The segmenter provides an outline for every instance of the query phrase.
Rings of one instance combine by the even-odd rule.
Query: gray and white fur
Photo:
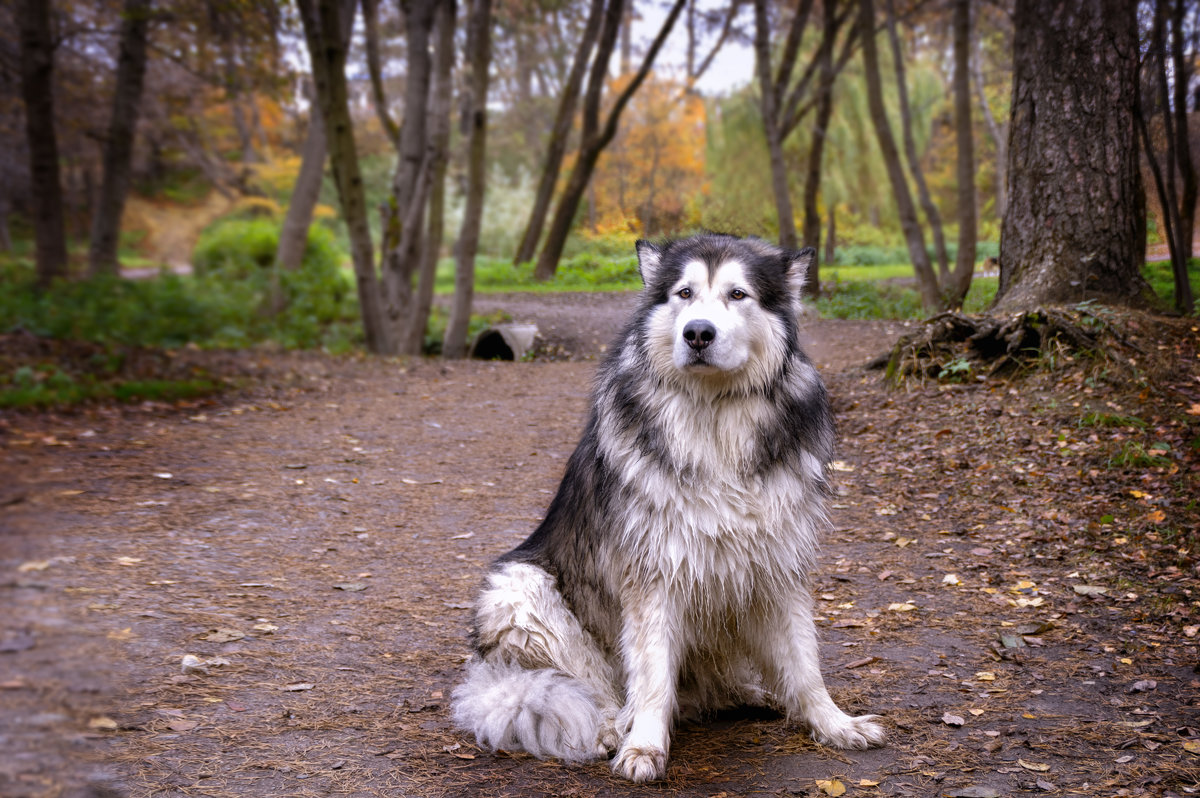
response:
[[[799,297],[814,250],[788,251],[756,239],[706,234],[674,242],[637,242],[643,290],[638,308],[597,374],[588,424],[543,521],[528,539],[494,562],[476,606],[473,656],[452,701],[454,721],[489,749],[523,750],[542,758],[582,761],[612,755],[613,771],[638,783],[664,777],[674,719],[741,704],[773,705],[808,727],[817,742],[854,750],[883,744],[884,732],[871,715],[851,717],[834,705],[822,681],[809,585],[819,533],[826,524],[827,467],[836,436],[826,392],[814,366],[798,346]]]

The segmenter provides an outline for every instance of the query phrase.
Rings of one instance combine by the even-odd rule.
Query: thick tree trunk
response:
[[[1014,76],[1009,151],[1009,206],[1001,227],[1000,284],[994,308],[1004,311],[1027,309],[1046,303],[1067,303],[1090,299],[1119,304],[1141,304],[1152,294],[1140,273],[1144,260],[1144,203],[1138,166],[1134,121],[1138,49],[1136,6],[1135,0],[1086,0],[1082,2],[1017,0],[1014,18]]]
[[[535,267],[535,279],[546,281],[553,278],[576,212],[587,188],[599,156],[615,136],[623,110],[648,75],[659,52],[684,7],[686,0],[676,0],[646,54],[638,71],[614,102],[603,127],[599,126],[600,99],[621,16],[622,0],[612,0],[598,44],[584,107],[582,132],[579,155],[557,207],[546,240]]]
[[[429,95],[429,136],[427,157],[431,172],[427,231],[422,242],[416,292],[408,317],[407,329],[402,354],[421,355],[431,309],[437,264],[444,235],[444,202],[450,128],[450,107],[453,90],[451,74],[454,61],[454,36],[457,10],[455,0],[440,0],[435,11],[434,31],[436,35],[435,60]]]
[[[53,101],[54,44],[50,24],[50,4],[41,0],[22,0],[19,5],[22,91],[25,106],[26,132],[30,155],[31,200],[36,252],[37,284],[44,289],[56,278],[66,276],[68,264]]]
[[[545,225],[561,169],[587,66],[599,32],[605,9],[605,0],[591,0],[589,14],[565,84],[563,88],[549,140],[538,186],[528,222],[514,258],[514,263],[523,263],[533,259]]]
[[[465,356],[474,285],[474,262],[477,254],[487,178],[486,149],[488,83],[491,57],[491,18],[492,0],[471,0],[468,37],[468,50],[471,59],[470,94],[466,123],[468,141],[466,202],[456,251],[455,291],[443,344],[443,358],[459,358]]]
[[[340,15],[342,3],[337,0],[298,0],[325,130],[331,165],[350,238],[358,294],[367,346],[371,352],[390,355],[396,352],[397,340],[385,319],[379,282],[376,276],[372,242],[367,216],[366,202],[348,105],[348,92],[345,74],[346,48],[342,46]]]
[[[859,24],[863,50],[864,73],[866,77],[869,112],[896,201],[900,223],[918,282],[923,304],[927,310],[936,310],[941,305],[936,276],[933,271],[900,157],[887,117],[882,94],[875,34],[875,14],[872,0],[860,0]]]
[[[976,253],[977,220],[976,213],[974,145],[971,108],[972,104],[970,71],[971,41],[970,0],[954,0],[952,25],[954,67],[953,86],[957,157],[958,246],[956,263],[952,278],[944,286],[943,294],[947,308],[960,308],[972,283]]]
[[[121,221],[131,177],[133,149],[140,108],[146,66],[150,0],[127,0],[124,4],[114,96],[103,160],[103,174],[98,203],[92,218],[88,271],[91,276],[106,274],[115,276],[119,273],[118,252]]]
[[[948,259],[941,217],[928,188],[914,138],[911,108],[908,96],[906,70],[896,24],[893,0],[885,0],[887,5],[887,27],[897,84],[897,96],[901,119],[902,138],[905,156],[917,190],[918,200],[930,228],[937,260],[937,276],[942,285],[949,281]]]

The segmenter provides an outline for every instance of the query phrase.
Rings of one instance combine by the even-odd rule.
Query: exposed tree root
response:
[[[971,378],[996,376],[1035,366],[1050,367],[1082,357],[1128,365],[1130,354],[1143,351],[1116,327],[1117,317],[1111,310],[1080,305],[1072,307],[1044,307],[1010,316],[970,316],[955,312],[944,312],[925,321],[920,328],[898,340],[892,350],[871,362],[867,368],[885,368],[887,379],[897,382],[910,378],[962,381]]]

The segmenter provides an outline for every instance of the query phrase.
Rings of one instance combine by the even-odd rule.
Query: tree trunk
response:
[[[423,352],[424,335],[430,315],[437,264],[444,235],[444,202],[450,128],[450,108],[453,89],[451,74],[454,62],[454,38],[456,19],[456,0],[440,0],[435,11],[434,28],[436,35],[434,70],[429,92],[429,136],[427,157],[431,172],[427,231],[422,242],[416,292],[408,317],[407,331],[402,354],[419,355]]]
[[[352,255],[367,347],[372,353],[395,354],[398,342],[385,320],[379,282],[376,276],[373,251],[364,192],[348,105],[348,92],[345,74],[346,51],[339,17],[342,4],[336,0],[298,0],[299,7],[326,134],[331,165],[351,243]]]
[[[787,166],[783,152],[783,133],[779,118],[778,102],[781,95],[772,76],[770,38],[771,23],[768,17],[767,0],[754,0],[755,22],[754,44],[756,71],[760,88],[760,102],[764,131],[767,142],[770,166],[772,191],[777,213],[780,245],[785,248],[797,249],[797,240],[793,207],[790,195]],[[780,69],[786,69],[788,65],[786,60]]]
[[[471,58],[470,92],[466,123],[468,143],[466,202],[456,252],[455,292],[443,343],[443,358],[459,358],[465,356],[474,285],[474,262],[477,254],[487,176],[486,149],[488,83],[491,57],[491,20],[492,0],[473,0],[470,12],[467,50]]]
[[[314,97],[308,119],[308,127],[301,151],[301,166],[290,197],[285,217],[281,228],[275,264],[279,271],[294,271],[300,268],[307,242],[308,231],[319,195],[322,182],[327,151],[325,132],[321,109]]]
[[[828,266],[834,264],[836,255],[836,209],[831,205],[827,208],[828,216],[828,223],[825,241],[825,262]]]
[[[941,304],[936,276],[932,267],[898,150],[889,125],[883,100],[875,35],[875,14],[872,0],[860,0],[859,18],[860,36],[862,40],[864,71],[866,79],[869,111],[896,202],[901,226],[917,278],[923,304],[928,311],[938,309]]]
[[[366,52],[368,69],[377,116],[385,133],[395,147],[399,144],[399,127],[390,114],[382,77],[382,67],[379,46],[378,17],[378,0],[362,0]]]
[[[982,66],[983,52],[976,38],[973,72],[976,89],[987,128],[996,148],[995,180],[996,202],[996,217],[1003,219],[1007,206],[1007,168],[1008,158],[1007,154],[1008,136],[1007,126],[999,124],[993,113],[986,95],[985,84]]]
[[[638,71],[614,102],[603,127],[599,126],[600,99],[621,16],[622,0],[611,0],[597,48],[584,106],[583,123],[579,155],[560,199],[545,242],[535,267],[535,279],[545,281],[553,278],[574,218],[587,187],[599,156],[615,136],[622,112],[651,70],[657,55],[683,9],[686,0],[676,0],[646,54]]]
[[[970,287],[973,276],[976,253],[977,220],[976,213],[974,144],[971,108],[972,104],[970,78],[971,35],[970,0],[954,0],[952,25],[954,67],[953,86],[957,157],[958,245],[956,263],[952,278],[943,287],[946,307],[953,309],[960,308]]]
[[[546,155],[534,201],[526,227],[514,258],[515,264],[532,260],[536,252],[550,207],[565,153],[588,62],[595,44],[605,9],[605,0],[591,0],[588,18],[561,96],[549,140],[546,146]]]
[[[43,0],[22,0],[19,5],[22,91],[25,106],[26,132],[30,155],[30,169],[32,216],[35,237],[37,285],[45,289],[56,278],[66,276],[68,264],[53,101],[54,44],[50,22],[50,3]]]
[[[122,216],[131,177],[133,148],[145,75],[150,4],[148,0],[127,0],[124,4],[114,96],[103,160],[103,174],[99,199],[92,221],[88,271],[91,276],[103,274],[115,276],[119,273],[118,252]]]
[[[392,184],[392,202],[389,220],[384,232],[384,279],[389,324],[396,328],[400,345],[406,345],[407,316],[413,309],[413,280],[421,265],[421,247],[425,226],[425,216],[434,169],[431,158],[429,114],[432,65],[430,46],[438,0],[417,0],[408,5],[406,17],[408,71],[406,82],[405,114],[401,129],[399,158]]]
[[[280,233],[267,301],[267,312],[273,314],[281,312],[286,306],[280,282],[281,272],[300,270],[307,246],[309,230],[322,187],[327,151],[327,142],[322,112],[310,83],[306,88],[310,103],[308,127],[301,151],[301,166],[290,197]],[[342,46],[348,49],[358,0],[341,0],[341,24]]]
[[[816,112],[808,158],[803,197],[803,244],[820,251],[821,225],[818,204],[821,181],[823,152],[833,108],[833,86],[836,75],[833,60],[833,48],[838,26],[837,9],[835,2],[828,1],[823,4],[823,35],[818,55],[820,71]],[[807,277],[807,287],[813,296],[820,296],[820,258],[814,258]]]
[[[949,282],[949,265],[941,216],[930,194],[923,172],[913,133],[912,115],[908,95],[906,72],[896,24],[893,0],[885,0],[887,7],[887,28],[893,57],[894,69],[897,82],[898,103],[901,117],[902,138],[906,159],[917,190],[918,200],[929,224],[937,260],[939,282],[944,285]]]
[[[1175,281],[1175,307],[1180,313],[1189,314],[1194,311],[1194,301],[1187,272],[1188,262],[1193,252],[1194,221],[1197,202],[1197,175],[1191,152],[1187,103],[1192,66],[1184,55],[1184,19],[1187,9],[1186,0],[1175,0],[1170,19],[1171,41],[1171,57],[1173,76],[1173,107],[1176,160],[1182,184],[1179,199],[1179,226],[1175,232],[1178,239],[1177,248],[1183,258],[1173,260],[1173,270]]]
[[[1119,304],[1143,304],[1152,294],[1140,273],[1144,260],[1144,207],[1134,129],[1138,48],[1135,0],[1086,0],[1082,2],[1017,0],[1014,17],[1014,75],[1009,154],[1009,206],[1001,227],[1000,284],[994,308],[1003,311],[1027,309],[1046,303],[1066,303],[1092,299]]]

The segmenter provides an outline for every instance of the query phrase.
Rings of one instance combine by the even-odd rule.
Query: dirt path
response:
[[[0,416],[0,704],[0,796],[822,795],[842,784],[850,796],[1124,795],[1181,796],[1200,790],[1200,696],[1194,520],[1197,416],[1071,378],[889,391],[857,367],[892,341],[898,325],[814,321],[805,330],[835,398],[842,438],[833,522],[816,588],[826,674],[837,699],[852,711],[882,713],[892,737],[886,749],[846,754],[821,748],[776,716],[724,717],[677,732],[667,782],[637,789],[613,778],[603,763],[574,767],[479,751],[447,722],[446,701],[465,655],[468,608],[487,562],[525,536],[542,513],[582,426],[596,355],[628,296],[520,308],[545,328],[591,318],[549,341],[576,360],[442,365],[292,356],[261,364],[269,376],[244,394],[194,406],[97,409],[64,416]],[[1079,424],[1092,407],[1141,418],[1159,439],[1181,442],[1165,465],[1126,471],[1108,465],[1113,446],[1145,432]],[[1165,343],[1196,365],[1195,341]]]

